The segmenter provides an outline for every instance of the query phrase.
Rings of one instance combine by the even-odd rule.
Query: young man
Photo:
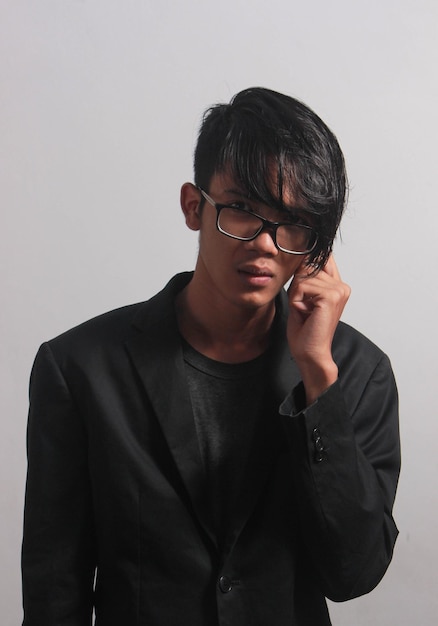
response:
[[[325,597],[341,601],[369,592],[380,580],[390,562],[397,531],[391,514],[399,470],[397,392],[388,359],[375,345],[339,320],[350,291],[341,279],[330,251],[345,203],[346,179],[342,154],[334,135],[312,111],[292,98],[259,87],[241,92],[229,104],[212,107],[204,117],[195,154],[195,184],[183,184],[180,203],[189,228],[199,232],[199,251],[195,272],[178,275],[151,300],[102,315],[41,346],[33,368],[28,433],[28,469],[23,556],[25,626],[89,626],[94,608],[97,626],[324,626],[330,624]],[[287,294],[282,288],[292,278]]]

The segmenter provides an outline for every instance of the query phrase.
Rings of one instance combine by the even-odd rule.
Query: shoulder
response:
[[[333,353],[335,360],[341,368],[347,362],[351,364],[356,363],[360,363],[362,368],[369,368],[374,369],[379,362],[383,360],[387,360],[387,356],[376,344],[363,334],[351,326],[343,322],[339,322],[333,341]]]
[[[366,389],[380,389],[384,394],[396,392],[396,385],[390,361],[387,355],[373,342],[357,330],[347,324],[340,321],[333,342],[333,357],[339,368],[339,381],[347,399],[353,407],[364,393]]]
[[[164,336],[170,326],[174,325],[174,301],[176,294],[191,280],[192,272],[185,272],[176,275],[166,284],[164,288],[148,300],[138,303],[127,305],[102,314],[86,321],[48,341],[44,345],[49,348],[59,363],[68,357],[83,359],[88,356],[94,360],[100,355],[116,354],[124,349],[125,344],[133,338],[144,332]]]
[[[56,357],[62,358],[66,355],[84,356],[90,354],[107,353],[113,349],[119,349],[134,336],[144,331],[159,332],[160,323],[164,328],[166,318],[172,317],[174,296],[177,292],[190,278],[191,273],[175,275],[163,289],[148,300],[138,303],[126,305],[99,315],[84,322],[70,329],[45,343]]]
[[[132,327],[132,323],[138,313],[147,303],[145,302],[127,305],[104,313],[85,321],[78,325],[47,341],[46,343],[55,354],[62,352],[71,351],[76,352],[87,346],[89,350],[95,348],[98,344],[107,343],[113,343],[120,340],[129,333]]]

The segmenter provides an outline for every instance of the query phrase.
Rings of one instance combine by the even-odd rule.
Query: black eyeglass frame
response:
[[[281,226],[290,226],[295,225],[290,222],[273,222],[251,211],[237,207],[232,204],[224,204],[215,202],[208,193],[198,186],[198,189],[205,200],[217,210],[216,224],[217,230],[224,235],[237,240],[244,241],[251,241],[255,239],[260,235],[262,231],[268,231],[277,249],[287,254],[297,255],[302,256],[310,253],[315,249],[318,239],[318,233],[311,227],[304,224],[296,224],[301,228],[308,230],[312,236],[309,240],[313,242],[310,248],[301,252],[289,250],[285,249],[278,244],[276,235],[277,229]],[[262,223],[260,227],[255,234],[249,237],[243,237],[231,234],[221,228],[219,221],[220,213],[224,208],[229,208],[258,218]]]

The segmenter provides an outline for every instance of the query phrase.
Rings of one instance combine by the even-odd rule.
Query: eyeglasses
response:
[[[290,222],[272,222],[248,209],[244,203],[239,202],[230,204],[224,204],[216,203],[202,188],[198,188],[204,199],[216,209],[217,213],[216,225],[219,232],[232,238],[243,241],[252,241],[264,230],[269,232],[277,249],[288,254],[303,255],[310,253],[316,246],[318,235],[314,229],[304,224]]]

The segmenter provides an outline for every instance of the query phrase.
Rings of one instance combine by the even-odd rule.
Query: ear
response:
[[[181,188],[180,199],[181,207],[185,217],[186,224],[190,229],[195,231],[200,230],[201,224],[201,218],[199,210],[201,199],[199,190],[191,183],[184,183]]]

